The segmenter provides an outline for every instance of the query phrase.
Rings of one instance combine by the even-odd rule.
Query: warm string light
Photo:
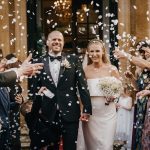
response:
[[[77,12],[77,15],[80,21],[83,22],[84,20],[84,16],[88,14],[89,10],[90,9],[88,9],[86,4],[82,4],[81,6],[81,10]]]
[[[54,5],[57,15],[62,18],[69,18],[71,15],[70,9],[71,7],[71,1],[69,0],[58,0],[54,2]]]

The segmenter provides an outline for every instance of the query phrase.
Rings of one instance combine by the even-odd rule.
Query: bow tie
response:
[[[49,55],[51,61],[54,61],[55,59],[59,61],[61,61],[61,58],[63,57],[59,56],[55,56],[57,57],[51,56]]]

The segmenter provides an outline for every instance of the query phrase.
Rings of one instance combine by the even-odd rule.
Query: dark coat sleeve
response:
[[[36,100],[33,102],[31,112],[25,114],[25,120],[29,129],[31,130],[34,128],[34,124],[35,126],[37,119],[38,121],[39,115],[39,111],[41,107],[42,97],[43,96],[38,95],[37,97],[36,95]]]
[[[42,100],[42,96],[38,95],[37,94],[39,90],[38,87],[41,87],[40,82],[40,75],[42,74],[37,74],[37,75],[32,77],[32,78],[28,81],[33,83],[30,86],[30,90],[28,94],[29,94],[29,99],[33,102],[31,112],[25,114],[25,120],[29,129],[32,130],[34,127],[39,117],[39,115],[38,117],[39,111],[41,107]],[[39,59],[33,62],[34,63],[41,63],[42,61],[42,59]]]
[[[10,71],[8,72],[0,73],[0,87],[4,87],[9,86],[15,84],[17,77],[16,72],[14,71]]]
[[[83,113],[93,114],[92,113],[92,108],[90,95],[88,89],[87,82],[83,68],[80,60],[78,59],[77,58],[76,67],[76,73],[78,88],[82,104],[83,104]]]

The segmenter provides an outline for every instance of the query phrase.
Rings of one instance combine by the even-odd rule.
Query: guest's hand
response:
[[[143,90],[139,92],[136,94],[136,97],[141,97],[141,98],[145,96],[150,95],[150,90]]]
[[[32,106],[32,101],[27,100],[29,101],[25,102],[21,105],[21,109],[20,110],[22,115],[25,116],[25,114],[31,112]]]
[[[39,63],[31,64],[30,61],[32,59],[32,55],[31,53],[23,63],[19,69],[18,70],[18,75],[19,77],[24,75],[27,76],[32,76],[38,73],[40,73],[39,69],[40,71],[42,69],[44,64],[43,63]]]
[[[89,120],[90,114],[82,113],[84,114],[81,114],[80,120],[86,122],[90,121]]]
[[[114,57],[117,59],[123,58],[127,58],[127,53],[123,51],[119,50],[119,48],[116,48],[114,52]]]
[[[17,94],[15,98],[16,102],[16,103],[21,104],[23,103],[23,98],[21,94]]]
[[[0,72],[2,72],[6,69],[5,68],[7,62],[7,59],[5,58],[3,58],[0,62]]]
[[[133,79],[134,77],[135,76],[131,73],[133,72],[128,71],[127,70],[124,74],[126,78]]]

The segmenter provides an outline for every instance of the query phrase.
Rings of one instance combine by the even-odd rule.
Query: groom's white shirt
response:
[[[60,69],[61,62],[56,59],[53,61],[50,60],[50,57],[49,60],[49,65],[51,74],[54,82],[57,87],[58,80]],[[49,55],[52,56],[56,57],[57,56],[61,56],[61,52],[56,55],[52,52],[50,52]]]

